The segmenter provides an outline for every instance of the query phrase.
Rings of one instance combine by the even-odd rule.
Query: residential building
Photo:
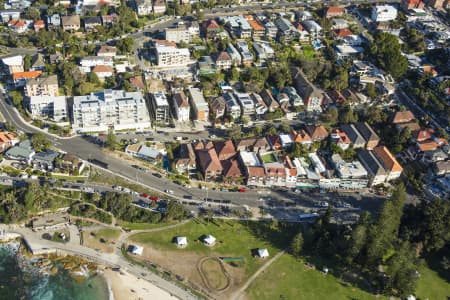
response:
[[[210,111],[214,119],[220,118],[224,116],[225,114],[226,106],[226,102],[223,96],[217,96],[210,100]]]
[[[221,31],[221,27],[219,26],[215,20],[211,19],[204,21],[202,25],[203,31],[204,36],[208,39],[213,39],[217,37]]]
[[[377,157],[384,167],[388,174],[386,180],[389,181],[397,178],[400,177],[401,173],[402,173],[403,169],[396,159],[391,153],[385,146],[379,146],[374,148],[373,152]]]
[[[11,56],[4,57],[0,60],[2,60],[2,64],[5,71],[12,75],[12,74],[20,72],[24,72],[23,61],[23,56],[21,55],[13,55]]]
[[[52,29],[57,29],[61,27],[61,18],[59,14],[52,14],[54,15],[47,16],[47,26],[49,30]]]
[[[109,27],[113,26],[113,25],[118,23],[119,19],[119,16],[117,14],[113,13],[112,13],[108,15],[104,15],[100,18],[102,18],[102,22],[103,26],[107,26]]]
[[[79,15],[74,15],[72,16],[62,16],[61,19],[61,23],[64,31],[78,31],[80,28],[80,19]]]
[[[275,24],[278,28],[278,37],[277,35],[278,40],[282,40],[287,42],[292,41],[298,38],[298,33],[296,29],[291,22],[284,18],[278,18],[275,20]]]
[[[243,65],[248,66],[252,64],[254,60],[254,57],[250,50],[249,51],[248,45],[247,43],[243,41],[239,41],[238,43],[237,41],[237,48],[239,51],[242,58],[241,62],[242,62]]]
[[[215,60],[216,69],[219,70],[227,70],[231,68],[232,66],[232,60],[230,56],[227,52],[223,51],[221,52],[219,52],[214,56]]]
[[[294,87],[288,86],[287,86],[282,89],[282,93],[285,93],[289,98],[290,105],[295,107],[299,106],[303,106],[304,104],[302,98],[298,94]]]
[[[272,22],[268,20],[269,21],[264,22],[265,32],[265,34],[266,38],[271,39],[275,39],[278,35],[278,27]]]
[[[338,7],[329,7],[326,9],[325,16],[327,18],[334,18],[340,16],[342,16],[344,13],[344,8]]]
[[[365,148],[366,144],[366,140],[364,138],[359,132],[354,125],[355,124],[344,124],[340,126],[341,130],[346,133],[350,140],[353,146],[353,148]]]
[[[425,5],[421,0],[402,0],[401,2],[401,6],[404,11],[407,12],[410,10],[415,9],[423,9]]]
[[[247,19],[242,16],[226,16],[224,17],[220,17],[221,21],[222,20],[229,32],[240,39],[251,38],[252,34],[252,28],[249,24],[247,20]]]
[[[253,39],[257,39],[262,38],[265,34],[265,29],[264,27],[258,20],[254,19],[252,15],[248,15],[244,16],[247,20],[252,30],[252,37]]]
[[[102,82],[108,77],[112,77],[114,74],[114,68],[110,66],[100,65],[98,65],[92,68],[92,72],[96,74],[100,81]]]
[[[22,87],[26,85],[26,81],[30,79],[35,79],[42,75],[42,71],[26,71],[24,72],[18,72],[14,73],[12,77],[15,87]]]
[[[312,140],[308,133],[304,130],[302,129],[298,131],[292,130],[290,134],[293,141],[293,142],[302,144],[303,145],[309,148],[312,143]]]
[[[396,125],[398,124],[407,123],[415,121],[415,117],[413,113],[411,111],[407,110],[408,111],[401,111],[395,112],[392,116],[390,120],[391,123]]]
[[[16,32],[17,33],[23,33],[28,30],[28,24],[23,20],[12,20],[8,22],[8,28],[11,30]]]
[[[367,171],[362,165],[359,161],[345,162],[339,154],[333,154],[331,157],[331,161],[336,171],[339,178],[346,179],[354,179],[365,178],[369,175]]]
[[[189,32],[191,38],[192,37],[199,37],[200,35],[200,27],[197,21],[192,21],[187,28]]]
[[[221,176],[223,168],[218,157],[215,148],[211,148],[209,149],[203,149],[197,151],[197,159],[199,168],[205,180],[215,179]]]
[[[233,93],[229,92],[223,94],[226,104],[226,114],[236,119],[240,118],[241,114],[241,108],[236,98]]]
[[[450,174],[450,160],[446,160],[448,161],[439,161],[434,164],[433,167],[434,174],[438,176],[442,176],[448,174]]]
[[[167,10],[165,1],[163,0],[153,0],[153,13],[156,14],[165,14]]]
[[[119,130],[129,129],[144,130],[150,128],[150,121],[147,107],[141,93],[139,92],[126,92],[122,90],[116,90],[106,89],[102,91],[95,92],[85,96],[75,96],[73,99],[73,130],[76,132],[84,132],[107,131],[108,129]]]
[[[2,23],[6,23],[12,20],[20,20],[21,10],[15,9],[10,9],[8,10],[1,10],[0,13],[0,18]]]
[[[186,26],[183,22],[181,22],[172,27],[167,28],[164,30],[165,34],[165,39],[176,43],[184,42],[185,43],[189,43],[190,41],[190,33]]]
[[[29,97],[36,96],[58,96],[59,92],[58,79],[56,75],[51,75],[47,76],[42,76],[35,78],[31,78],[27,79],[24,91],[25,92],[25,96]]]
[[[233,140],[225,140],[227,141],[222,141],[214,142],[214,147],[216,151],[218,158],[220,161],[227,160],[233,157],[237,154],[235,147],[232,141]]]
[[[185,66],[191,63],[189,48],[179,48],[171,46],[155,46],[156,53],[157,65],[160,67],[181,66]]]
[[[115,57],[117,52],[117,48],[113,46],[106,45],[102,45],[97,52],[97,56],[102,57],[111,57],[111,58]]]
[[[306,125],[306,130],[311,138],[312,141],[315,142],[320,142],[326,139],[329,135],[329,134],[325,127],[321,125],[308,125],[307,127]]]
[[[55,160],[55,169],[59,169],[57,170],[61,173],[67,173],[70,175],[74,174],[76,172],[77,174],[81,174],[85,166],[85,163],[80,159],[70,153],[64,153],[59,159]]]
[[[312,38],[316,38],[320,36],[322,32],[322,28],[318,23],[313,20],[307,20],[302,22],[303,27],[307,30],[309,34]]]
[[[237,100],[241,107],[242,114],[247,117],[252,116],[255,114],[255,106],[253,101],[248,93],[234,93],[235,96]]]
[[[198,73],[201,75],[213,74],[216,73],[216,66],[214,62],[211,57],[212,56],[202,56],[197,60],[198,68]]]
[[[113,60],[111,57],[105,56],[85,56],[87,57],[82,57],[80,60],[80,70],[85,73],[86,73],[90,72],[93,67],[101,65],[104,66],[108,66],[112,67],[113,65]]]
[[[162,160],[162,154],[158,149],[149,147],[145,145],[133,144],[135,145],[129,145],[125,150],[126,153],[138,158],[142,159],[147,160],[154,163]]]
[[[394,20],[397,18],[397,10],[394,6],[390,5],[375,5],[372,9],[371,16],[372,20],[376,22],[386,22]]]
[[[64,121],[68,121],[68,117],[67,100],[65,96],[41,95],[34,96],[30,96],[26,102],[28,107],[27,107],[31,114],[32,118],[37,119],[51,119],[57,122]]]
[[[380,138],[370,126],[370,125],[365,122],[359,122],[355,124],[355,126],[358,131],[365,140],[366,142],[366,149],[371,150],[377,146],[380,141]]]
[[[83,19],[84,27],[85,31],[89,32],[94,31],[97,26],[102,26],[102,20],[100,16],[92,16],[90,17],[86,17]]]
[[[256,93],[252,93],[250,96],[251,98],[254,103],[255,111],[256,115],[261,115],[265,114],[268,110],[266,103],[265,103],[260,95]]]
[[[44,71],[45,69],[45,61],[44,56],[40,53],[38,53],[32,56],[30,71]]]
[[[273,48],[271,47],[269,43],[260,41],[258,42],[252,42],[253,48],[259,60],[263,60],[270,59],[274,58],[275,54],[275,52]]]
[[[224,181],[229,183],[240,182],[243,178],[243,174],[240,168],[239,162],[237,158],[232,158],[232,159],[221,161],[223,169],[223,177]]]
[[[149,15],[153,13],[153,7],[152,0],[134,0],[134,4],[135,10],[136,10],[138,15]]]
[[[330,136],[332,142],[333,142],[339,147],[343,150],[347,150],[350,146],[351,141],[350,139],[345,132],[338,129],[333,129]]]
[[[381,162],[377,158],[373,152],[369,150],[362,150],[357,153],[359,159],[362,164],[366,169],[368,171],[369,181],[370,186],[375,185],[383,184],[386,180],[388,175]]]
[[[31,141],[28,139],[21,142],[10,148],[6,151],[5,156],[10,159],[21,161],[26,162],[24,163],[30,164],[33,156],[35,155],[35,152],[31,145]]]
[[[306,107],[307,111],[314,112],[321,112],[321,107],[323,96],[323,92],[320,90],[306,78],[306,76],[298,67],[294,71],[293,82],[296,89],[298,93],[301,97]]]
[[[196,162],[195,153],[192,144],[187,143],[189,144],[180,144],[175,155],[175,168],[176,168],[178,172],[182,173],[187,171],[188,172],[196,170]]]
[[[272,112],[279,108],[279,104],[272,95],[272,94],[269,89],[265,89],[260,92],[260,95],[267,106],[269,112]]]
[[[35,154],[32,158],[31,163],[34,169],[38,169],[44,171],[52,171],[54,168],[54,164],[56,159],[59,155],[58,153],[51,150],[47,150],[45,151],[39,152]]]
[[[242,61],[241,55],[235,47],[230,43],[228,43],[227,46],[226,52],[228,53],[231,58],[232,64],[235,65],[240,65]]]
[[[194,114],[195,118],[195,120],[202,121],[208,121],[209,113],[209,108],[207,103],[204,98],[203,93],[200,89],[192,87],[188,88],[189,93],[189,97]]]
[[[35,22],[34,20],[33,27],[35,32],[39,32],[40,30],[45,29],[45,24],[43,20],[36,20]]]
[[[265,186],[266,172],[265,168],[262,166],[247,166],[245,172],[247,180],[247,185],[250,186]]]
[[[8,132],[2,131],[0,133],[0,152],[2,153],[6,150],[20,142],[20,139],[14,134]]]
[[[174,106],[175,118],[180,122],[185,122],[189,121],[190,113],[190,106],[187,98],[183,91],[174,94],[173,97]]]
[[[168,101],[166,95],[162,92],[155,92],[152,94],[151,109],[150,111],[154,122],[164,124],[168,124],[170,120],[170,109]]]

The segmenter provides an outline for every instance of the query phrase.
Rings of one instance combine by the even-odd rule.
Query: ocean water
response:
[[[58,300],[62,299],[67,300],[109,300],[109,293],[106,281],[102,276],[91,276],[80,282],[73,279],[66,271],[61,268],[56,275],[51,275],[42,272],[29,261],[17,254],[19,243],[11,243],[7,244],[0,244],[0,300]]]

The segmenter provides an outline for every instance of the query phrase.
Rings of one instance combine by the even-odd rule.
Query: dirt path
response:
[[[232,297],[233,300],[240,300],[243,295],[245,291],[256,278],[262,273],[274,262],[284,254],[285,254],[286,250],[282,250],[282,251],[278,253],[268,261],[251,276],[241,288],[237,291],[235,293]]]

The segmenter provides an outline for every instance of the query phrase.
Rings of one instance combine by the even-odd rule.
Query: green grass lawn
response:
[[[119,238],[121,231],[117,229],[108,228],[104,228],[106,229],[102,229],[94,231],[96,238],[100,239],[101,238],[102,238],[106,240]]]
[[[137,230],[152,229],[156,228],[163,227],[175,224],[175,222],[167,223],[133,223],[120,220],[118,224],[120,226],[126,230]]]
[[[267,153],[269,154],[262,155],[261,158],[262,159],[264,163],[271,163],[276,162],[276,160],[273,154],[271,153]]]
[[[443,300],[447,300],[450,296],[450,283],[445,280],[444,278],[440,277],[438,273],[425,265],[419,270],[420,276],[417,285],[416,292],[416,296],[421,299]]]
[[[60,175],[52,174],[51,177],[56,179],[76,181],[77,180],[79,180],[85,181],[89,178],[86,176],[76,176],[64,175]]]
[[[356,287],[347,286],[339,281],[340,280],[330,274],[326,275],[317,270],[309,269],[304,266],[303,262],[288,254],[285,254],[276,261],[250,285],[246,292],[248,299],[262,300],[285,299],[308,300],[314,300],[331,299],[336,300],[340,299],[344,300],[353,299],[388,299],[383,297],[376,298],[375,296]]]
[[[275,255],[283,247],[285,247],[290,239],[290,230],[285,228],[275,232],[269,228],[269,223],[258,222],[248,222],[248,225],[243,222],[214,220],[214,223],[208,223],[204,221],[193,221],[179,227],[154,233],[142,233],[131,236],[130,241],[143,244],[150,244],[154,248],[162,251],[167,250],[185,251],[194,252],[201,256],[210,255],[213,253],[220,256],[241,257],[245,258],[244,268],[247,275],[254,273],[265,261],[257,258],[253,258],[251,254],[252,249],[261,248],[267,248],[271,256]],[[215,246],[211,248],[204,245],[199,239],[205,234],[210,234],[217,238]],[[188,246],[183,249],[178,249],[172,241],[176,236],[186,236],[188,240]]]

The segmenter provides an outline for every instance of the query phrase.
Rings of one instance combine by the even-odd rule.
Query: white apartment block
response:
[[[92,67],[99,66],[108,66],[112,67],[113,65],[113,60],[111,57],[99,56],[89,56],[81,58],[80,63],[80,68],[82,72],[86,73],[90,72]]]
[[[42,95],[40,96],[31,96],[28,101],[28,109],[31,114],[33,119],[51,119],[57,122],[62,121],[67,118],[67,100],[65,96],[56,96]]]
[[[162,92],[154,92],[153,95],[151,103],[151,111],[154,122],[167,124],[170,120],[170,109],[168,101],[166,95]]]
[[[103,91],[95,92],[85,96],[75,96],[73,100],[73,130],[76,132],[87,132],[106,131],[109,129],[118,130],[129,129],[144,130],[150,128],[151,124],[147,107],[143,98],[140,92],[126,92],[122,90],[116,90],[106,89]]]
[[[397,15],[397,9],[394,7],[390,5],[377,5],[372,8],[372,12],[371,17],[373,21],[378,22],[386,22],[391,21],[396,19]]]
[[[171,41],[177,43],[183,42],[188,43],[190,42],[190,36],[191,38],[190,32],[183,23],[180,23],[175,26],[177,27],[166,28],[165,31],[165,38],[167,41]]]
[[[52,75],[48,76],[42,76],[35,78],[27,79],[24,91],[26,96],[30,97],[35,96],[58,96],[59,92],[58,79],[56,75]]]
[[[178,48],[171,46],[164,46],[160,45],[156,47],[156,51],[157,65],[160,67],[181,66],[185,66],[191,63],[189,48]]]
[[[235,93],[235,95],[240,105],[242,110],[242,114],[246,116],[251,116],[255,114],[255,106],[253,101],[248,93]]]

